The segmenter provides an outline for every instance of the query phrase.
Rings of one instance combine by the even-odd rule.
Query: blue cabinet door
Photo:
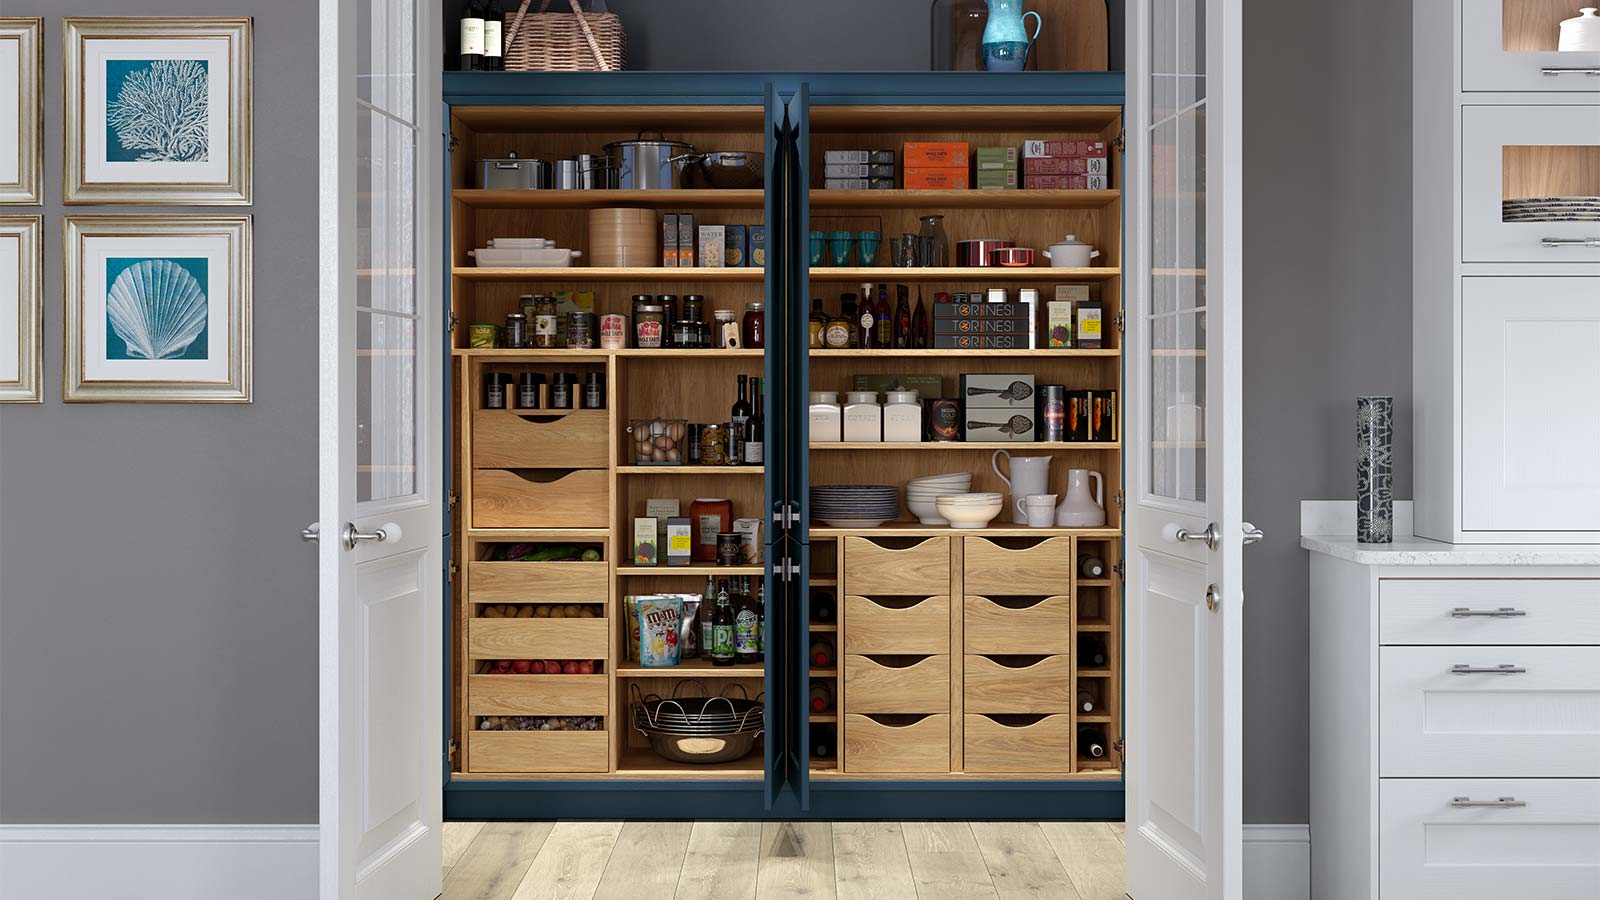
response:
[[[810,291],[808,259],[810,163],[809,86],[801,82],[787,101],[791,148],[786,175],[787,212],[785,254],[789,262],[789,297],[782,313],[786,328],[787,363],[785,374],[791,413],[784,445],[789,452],[789,485],[792,517],[788,528],[790,552],[796,571],[791,572],[792,602],[789,607],[792,626],[789,643],[794,696],[786,711],[790,717],[794,765],[789,779],[802,811],[810,808],[810,757],[813,744],[810,726],[809,643],[810,602],[809,475],[809,332]]]
[[[781,510],[789,494],[784,443],[790,405],[783,376],[786,368],[785,310],[792,261],[785,252],[787,182],[784,176],[789,148],[787,107],[771,83],[765,89],[764,136],[766,257],[764,265],[764,298],[766,329],[763,358],[763,402],[765,407],[764,526],[765,605],[764,662],[765,705],[764,710],[764,805],[770,811],[792,772],[793,757],[790,749],[785,644],[788,627],[783,614],[792,605],[787,594],[787,536],[776,510]]]

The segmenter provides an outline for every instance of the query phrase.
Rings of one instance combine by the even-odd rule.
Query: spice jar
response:
[[[582,409],[605,409],[606,400],[605,373],[592,371],[585,373],[582,395],[580,403]]]
[[[561,372],[553,374],[549,386],[549,399],[548,408],[553,409],[573,409],[575,405],[574,400],[574,391],[576,384],[576,376],[572,373]]]
[[[634,318],[635,335],[634,346],[641,349],[658,349],[662,347],[665,329],[665,316],[663,307],[655,304],[643,304],[635,307]]]
[[[737,349],[737,344],[729,345],[730,327],[735,324],[736,316],[734,310],[723,309],[714,310],[713,340],[715,347],[721,349]],[[730,332],[737,338],[738,332],[736,327]]]
[[[705,424],[700,431],[699,459],[701,465],[728,465],[729,427],[725,424]]]
[[[876,391],[852,391],[847,394],[847,401],[843,413],[843,437],[846,442],[881,442],[883,438],[882,426],[883,420],[883,409],[877,400]]]
[[[731,501],[725,498],[696,498],[690,505],[690,518],[694,536],[692,560],[703,562],[713,562],[717,559],[718,535],[722,533],[730,533],[732,528],[732,512]],[[737,537],[735,533],[735,551],[737,547]]]
[[[704,295],[691,294],[683,296],[681,315],[682,320],[700,322],[704,321]]]
[[[520,312],[511,312],[506,317],[505,333],[506,347],[514,349],[520,349],[528,347],[528,324],[526,316]]]
[[[887,402],[883,408],[883,441],[888,442],[920,442],[922,438],[922,412],[916,391],[896,391],[892,390],[887,393]]]
[[[520,409],[540,409],[540,389],[544,382],[543,374],[532,372],[522,372],[519,376],[519,383],[516,407]]]
[[[595,340],[593,321],[593,314],[581,311],[574,311],[569,313],[566,345],[568,349],[593,349]]]
[[[507,394],[512,383],[512,377],[509,373],[495,372],[490,372],[484,374],[484,401],[483,405],[485,409],[507,409]]]
[[[764,318],[764,303],[757,301],[746,303],[742,326],[743,346],[748,349],[759,349],[764,348],[765,325]]]
[[[538,296],[533,303],[534,312],[532,346],[540,348],[556,348],[558,341],[558,325],[556,300],[548,296]]]

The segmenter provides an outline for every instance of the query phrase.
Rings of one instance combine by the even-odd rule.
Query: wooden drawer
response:
[[[871,539],[859,537],[845,537],[845,589],[851,594],[860,596],[881,595],[906,595],[929,596],[949,593],[949,537],[930,537],[906,549],[897,549],[881,546]]]
[[[1383,779],[1379,788],[1381,834],[1379,850],[1380,896],[1386,900],[1502,900],[1507,897],[1546,900],[1592,900],[1600,895],[1600,781],[1553,779],[1507,780]],[[1458,808],[1451,804],[1457,798],[1492,801],[1511,797],[1527,806],[1508,808]]]
[[[888,659],[851,654],[844,657],[844,705],[849,711],[870,714],[948,712],[950,697],[949,657],[945,655],[926,656],[908,665],[890,664]]]
[[[945,654],[949,652],[950,618],[951,603],[948,594],[923,598],[874,599],[858,596],[847,596],[845,603],[845,652],[861,654]]]
[[[608,716],[608,681],[606,675],[469,675],[468,702],[470,715],[557,716]]]
[[[590,773],[608,771],[609,741],[607,731],[528,732],[506,731],[473,731],[467,739],[467,770],[476,773]]]
[[[480,528],[605,527],[609,525],[608,474],[605,470],[581,469],[569,471],[478,469],[472,475],[472,508],[473,526]]]
[[[1047,715],[1030,722],[1003,722],[987,716],[968,713],[964,718],[964,770],[976,773],[1061,773],[1071,771],[1071,717],[1067,714]]]
[[[474,618],[470,620],[468,653],[471,659],[608,659],[608,631],[611,620],[600,618],[587,619],[581,618],[557,619],[546,618],[509,619]]]
[[[1070,657],[1062,655],[1016,658],[967,655],[965,659],[964,710],[970,713],[1067,713],[1072,709]]]
[[[1473,647],[1386,647],[1379,649],[1380,769],[1383,777],[1600,777],[1600,647],[1477,646]],[[1527,669],[1517,674],[1453,674],[1452,666],[1491,667],[1507,664]]]
[[[609,463],[609,420],[607,410],[584,410],[568,412],[477,410],[472,414],[472,463],[474,468],[606,468]]]
[[[1002,603],[976,594],[966,594],[965,598],[964,641],[966,653],[1066,654],[1072,651],[1071,598],[1065,594],[1047,597],[1005,598]]]
[[[1536,644],[1563,645],[1600,644],[1600,580],[1558,579],[1384,579],[1379,582],[1380,641],[1384,644]],[[1472,616],[1452,614],[1458,609],[1473,612],[1495,612],[1506,609],[1523,615],[1499,616]]]
[[[964,560],[964,586],[968,593],[1000,595],[1065,594],[1070,591],[1073,564],[1071,537],[1045,538],[1032,546],[1021,549],[1011,549],[986,538],[965,537]]]
[[[844,768],[847,773],[941,773],[949,771],[950,755],[950,718],[948,714],[927,715],[910,722],[877,719],[864,715],[852,713],[844,717]]]
[[[609,583],[608,564],[604,562],[542,562],[475,561],[468,564],[470,599],[475,603],[521,603],[544,602],[577,603],[603,603],[609,599]]]

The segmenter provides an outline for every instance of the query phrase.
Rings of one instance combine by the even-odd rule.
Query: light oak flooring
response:
[[[834,900],[1123,900],[1123,823],[984,822],[629,822],[535,822],[445,823],[443,900],[776,900],[780,898]]]

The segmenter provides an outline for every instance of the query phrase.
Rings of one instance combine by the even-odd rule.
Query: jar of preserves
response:
[[[506,315],[505,334],[506,347],[513,349],[520,349],[528,347],[528,324],[526,316],[520,312],[513,312]]]
[[[592,349],[595,345],[593,314],[581,311],[569,312],[566,345],[568,349]]]
[[[697,322],[704,321],[704,295],[691,294],[683,296],[681,319],[688,321],[693,321]]]
[[[699,446],[699,465],[729,465],[729,427],[725,424],[706,424],[701,427]]]
[[[662,306],[654,304],[643,304],[635,308],[634,326],[635,330],[634,347],[642,349],[658,349],[663,346],[665,333],[665,314]]]
[[[672,345],[678,348],[694,348],[698,346],[698,338],[699,332],[697,327],[699,323],[687,320],[680,320],[673,325]]]
[[[539,348],[556,348],[558,340],[557,302],[550,296],[537,296],[533,303],[534,314],[532,332],[532,346]]]
[[[743,346],[748,349],[760,349],[764,347],[765,326],[764,315],[764,302],[754,301],[746,304],[742,325]]]

